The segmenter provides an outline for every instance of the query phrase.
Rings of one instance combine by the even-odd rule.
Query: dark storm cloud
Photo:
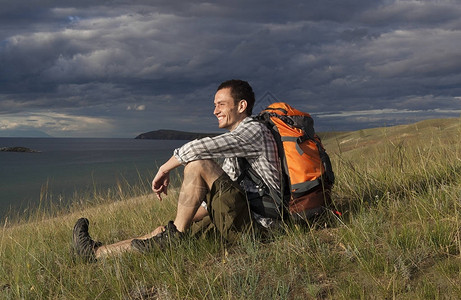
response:
[[[36,128],[56,136],[69,135],[80,136],[91,135],[132,136],[141,132],[162,128],[209,131],[215,129],[217,123],[212,115],[212,99],[218,82],[231,78],[244,78],[254,86],[260,107],[267,102],[275,100],[286,101],[319,117],[318,126],[328,130],[388,125],[403,122],[407,116],[422,118],[459,116],[461,104],[461,8],[455,1],[284,1],[219,1],[211,3],[194,1],[36,1],[0,1],[0,130]]]

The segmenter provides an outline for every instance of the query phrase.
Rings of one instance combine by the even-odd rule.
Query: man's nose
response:
[[[216,115],[220,112],[219,111],[218,107],[215,107],[213,113],[215,115]]]

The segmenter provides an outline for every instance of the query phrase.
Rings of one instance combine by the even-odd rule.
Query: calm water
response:
[[[0,138],[0,147],[22,146],[41,151],[40,153],[26,153],[0,152],[0,219],[10,207],[24,209],[29,205],[39,201],[42,187],[47,186],[48,192],[52,194],[54,199],[59,195],[65,199],[70,199],[73,193],[91,190],[95,187],[102,190],[115,186],[118,180],[125,180],[131,183],[139,183],[139,177],[149,181],[159,165],[171,156],[173,149],[183,145],[185,141],[145,140],[127,139],[95,139],[73,138]]]

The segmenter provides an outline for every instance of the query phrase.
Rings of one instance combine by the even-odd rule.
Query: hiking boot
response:
[[[73,244],[72,242],[74,253],[88,261],[92,262],[96,261],[95,252],[102,244],[101,242],[97,242],[92,240],[88,232],[88,227],[89,223],[88,219],[84,218],[79,218],[73,228]]]
[[[143,253],[151,251],[156,248],[162,250],[171,243],[175,243],[179,241],[184,235],[182,232],[178,231],[173,221],[169,221],[169,223],[164,227],[165,229],[164,231],[151,238],[145,239],[133,239],[131,242],[131,246],[135,249]]]

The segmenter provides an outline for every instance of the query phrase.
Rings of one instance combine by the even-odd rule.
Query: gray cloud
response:
[[[288,1],[281,7],[279,1],[220,1],[212,3],[197,1],[97,1],[43,1],[37,2],[1,0],[0,24],[0,137],[2,128],[38,129],[55,136],[83,136],[88,134],[131,137],[141,132],[162,128],[208,131],[215,130],[216,122],[212,114],[212,100],[215,88],[222,80],[240,78],[250,81],[258,97],[263,98],[268,92],[279,100],[288,102],[321,118],[317,124],[324,129],[348,128],[352,129],[403,122],[402,112],[415,118],[451,117],[461,106],[461,10],[456,1],[352,1]],[[346,116],[348,111],[363,111],[367,117]],[[343,112],[341,123],[328,116],[334,112]],[[386,110],[385,119],[376,111]]]

